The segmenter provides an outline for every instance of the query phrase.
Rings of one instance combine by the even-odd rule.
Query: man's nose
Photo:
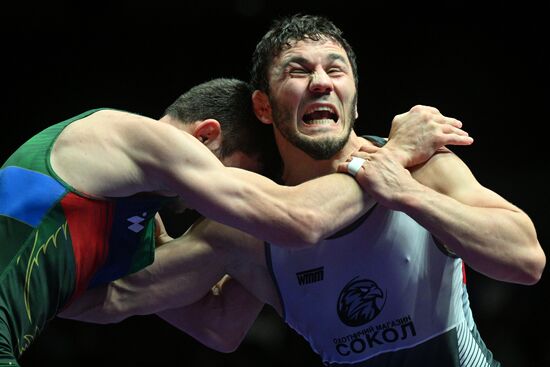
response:
[[[321,67],[315,69],[315,71],[311,74],[310,89],[312,92],[325,94],[330,93],[333,89],[333,85],[332,80],[325,70]]]

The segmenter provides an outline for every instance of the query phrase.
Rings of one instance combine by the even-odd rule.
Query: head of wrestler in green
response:
[[[275,148],[271,129],[258,122],[253,112],[251,99],[252,91],[251,86],[247,83],[238,79],[218,78],[200,84],[190,89],[179,97],[166,109],[161,121],[166,122],[193,135],[214,153],[224,165],[264,173],[276,163],[272,162],[275,158]]]
[[[357,116],[357,93],[358,79],[355,55],[350,45],[342,36],[342,31],[326,18],[308,15],[296,15],[277,20],[257,45],[252,60],[251,83],[254,88],[253,101],[256,114],[262,122],[274,125],[275,137],[281,151],[281,147],[287,150],[299,149],[318,161],[329,159],[342,149],[348,140]]]

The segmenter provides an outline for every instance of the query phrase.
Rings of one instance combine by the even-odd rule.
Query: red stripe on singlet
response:
[[[462,261],[462,270],[463,280],[463,284],[466,284],[466,269],[464,261]]]
[[[70,193],[62,199],[61,204],[64,210],[70,232],[75,259],[76,273],[76,280],[75,289],[69,303],[76,297],[86,289],[90,280],[95,274],[96,270],[106,261],[109,249],[108,241],[112,226],[112,216],[114,204],[108,201],[94,200],[86,198]]]

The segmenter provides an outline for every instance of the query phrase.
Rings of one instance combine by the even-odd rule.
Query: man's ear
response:
[[[355,119],[358,119],[359,115],[358,114],[358,107],[356,103],[355,105],[355,109],[354,107],[355,115]]]
[[[207,119],[200,122],[197,122],[193,131],[192,135],[198,139],[202,143],[212,151],[218,150],[221,146],[222,137],[220,124],[217,120],[213,119]]]
[[[259,90],[255,90],[252,95],[252,99],[254,111],[258,119],[265,124],[272,124],[273,122],[272,115],[272,111],[268,96],[264,92]]]

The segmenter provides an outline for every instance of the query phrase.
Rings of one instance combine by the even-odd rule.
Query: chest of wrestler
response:
[[[461,261],[447,256],[440,251],[427,231],[406,215],[377,206],[359,225],[350,232],[323,242],[312,248],[290,251],[270,245],[270,259],[274,279],[279,289],[284,310],[286,322],[309,341],[313,349],[327,362],[355,362],[368,359],[383,352],[407,348],[447,331],[463,319],[461,310],[463,286],[462,282]]]

